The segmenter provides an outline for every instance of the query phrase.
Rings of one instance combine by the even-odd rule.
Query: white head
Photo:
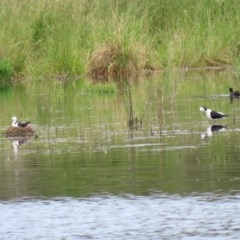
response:
[[[12,117],[12,127],[18,127],[17,122],[17,117],[13,116],[15,117]]]
[[[204,112],[208,109],[205,107],[200,107],[200,111],[203,112]]]

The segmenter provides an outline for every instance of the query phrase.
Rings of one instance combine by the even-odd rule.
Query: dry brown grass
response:
[[[103,82],[111,80],[116,80],[120,78],[132,77],[138,74],[147,67],[149,67],[146,51],[143,47],[138,48],[134,47],[124,47],[119,43],[109,43],[93,52],[88,65],[88,73],[94,80],[99,81],[103,81]]]

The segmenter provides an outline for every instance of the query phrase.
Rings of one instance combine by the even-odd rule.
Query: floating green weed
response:
[[[86,84],[83,88],[82,92],[85,94],[90,95],[111,95],[116,93],[117,91],[117,85],[115,83],[109,82],[111,83],[86,83]]]

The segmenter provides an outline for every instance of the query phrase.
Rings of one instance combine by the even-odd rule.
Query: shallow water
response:
[[[33,128],[38,136],[26,139],[9,139],[1,134],[0,153],[0,219],[3,223],[0,227],[1,239],[189,239],[236,239],[240,234],[238,215],[239,208],[240,178],[239,140],[240,128],[240,99],[230,102],[227,91],[230,86],[237,88],[238,82],[234,74],[226,71],[217,73],[187,72],[170,73],[139,81],[133,85],[130,93],[128,88],[111,95],[92,95],[82,91],[82,85],[63,86],[59,85],[50,86],[38,85],[17,87],[1,93],[2,118],[0,120],[1,132],[4,133],[8,127],[11,116],[15,115],[24,120],[31,119]],[[209,120],[198,110],[201,105],[230,114],[228,118],[215,122]],[[130,129],[127,125],[131,107],[135,118],[142,119],[142,123]],[[216,125],[222,127],[220,131],[212,131]]]

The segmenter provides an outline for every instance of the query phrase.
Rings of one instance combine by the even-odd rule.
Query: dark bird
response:
[[[12,127],[24,127],[22,128],[26,127],[29,127],[31,122],[30,121],[24,122],[20,122],[16,119],[18,118],[14,116],[13,118],[12,116]]]
[[[240,91],[234,91],[233,88],[229,88],[230,96],[231,99],[235,98],[239,98],[240,96]]]
[[[207,117],[211,119],[217,119],[225,117],[229,116],[227,115],[229,114],[225,114],[221,112],[214,111],[208,108],[204,107],[200,107],[200,111],[205,112]]]

